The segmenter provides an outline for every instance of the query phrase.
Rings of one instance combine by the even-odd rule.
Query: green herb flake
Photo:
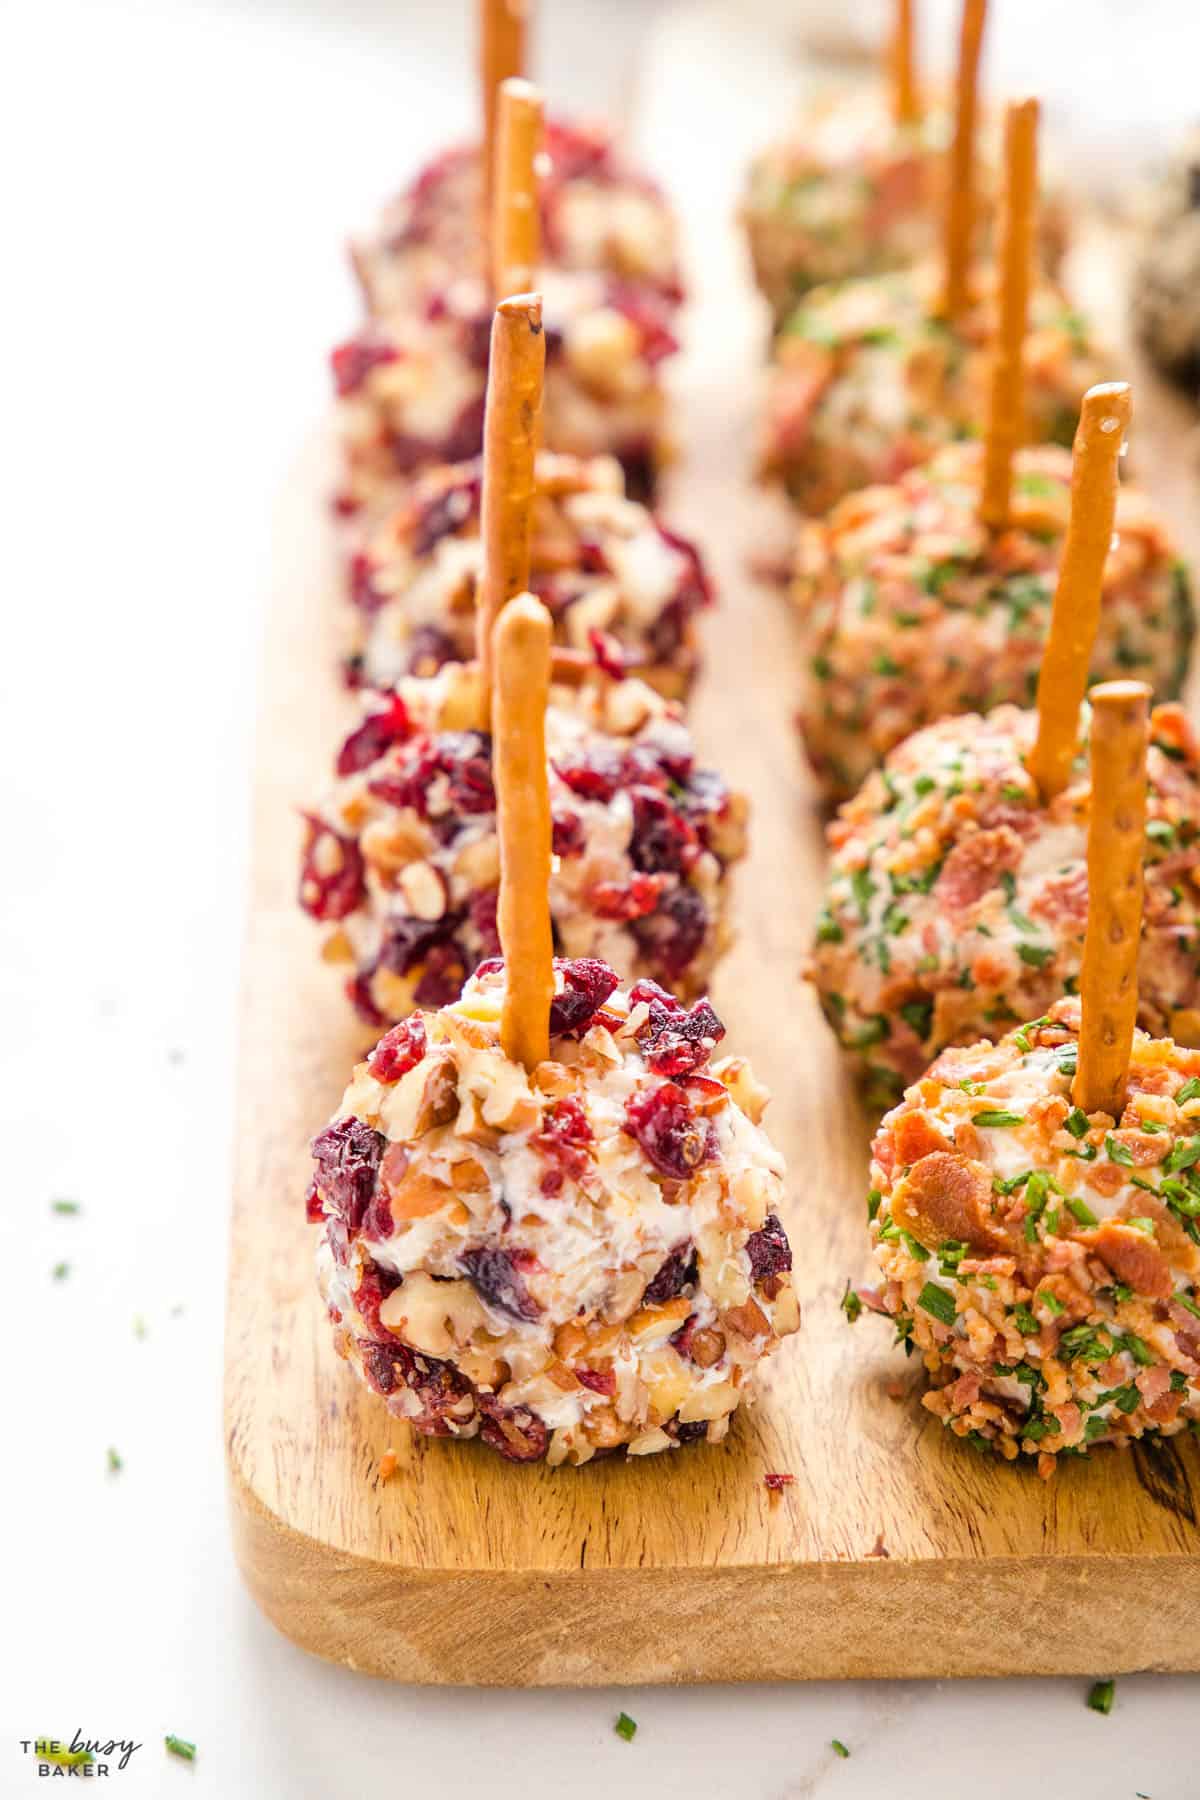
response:
[[[52,1268],[52,1276],[55,1281],[61,1281],[66,1279],[70,1272],[71,1265],[65,1261],[60,1261]]]
[[[1095,1227],[1099,1222],[1097,1217],[1082,1199],[1076,1196],[1067,1196],[1066,1205],[1078,1223],[1086,1228]]]
[[[878,1214],[882,1198],[881,1190],[873,1189],[869,1191],[867,1198],[868,1223],[873,1222]]]
[[[1066,1309],[1060,1300],[1049,1290],[1039,1290],[1036,1297],[1042,1303],[1053,1318],[1061,1317]]]
[[[614,1725],[615,1734],[627,1742],[631,1742],[634,1738],[638,1728],[636,1723],[629,1715],[622,1711],[618,1716]]]
[[[819,918],[816,931],[816,938],[818,943],[841,943],[844,939],[844,932],[842,926],[826,909]]]
[[[1115,1692],[1115,1681],[1111,1680],[1095,1681],[1089,1691],[1086,1703],[1090,1709],[1105,1715],[1110,1714],[1113,1708]]]
[[[1004,1110],[984,1110],[972,1116],[971,1122],[978,1127],[989,1128],[1003,1128],[1021,1125],[1026,1122],[1024,1115]]]
[[[1200,1077],[1190,1077],[1183,1085],[1174,1096],[1175,1105],[1181,1106],[1194,1099],[1200,1097]]]
[[[166,1734],[164,1741],[166,1749],[171,1754],[189,1762],[196,1760],[197,1748],[195,1744],[174,1734]]]
[[[81,1207],[78,1201],[66,1198],[56,1198],[51,1201],[51,1209],[56,1215],[69,1216],[78,1215],[81,1211]]]
[[[1176,1143],[1161,1166],[1167,1174],[1174,1173],[1194,1166],[1200,1158],[1200,1136],[1189,1139],[1181,1140]]]
[[[868,918],[870,901],[876,891],[876,886],[868,869],[859,869],[852,872],[850,879],[851,890],[858,907],[861,921],[866,922]]]
[[[932,1282],[926,1282],[917,1298],[917,1305],[947,1327],[953,1327],[957,1314],[957,1310],[954,1297],[943,1288]]]
[[[1036,1336],[1040,1330],[1038,1321],[1028,1306],[1023,1303],[1018,1303],[1013,1310],[1013,1316],[1018,1330],[1023,1337]]]
[[[855,1323],[861,1315],[863,1308],[862,1300],[847,1280],[846,1287],[841,1298],[840,1307],[850,1324]]]
[[[110,1473],[119,1473],[123,1467],[123,1460],[115,1448],[109,1447],[107,1451],[107,1466]]]
[[[841,1759],[848,1759],[851,1753],[845,1744],[839,1740],[835,1739],[831,1741],[831,1746],[834,1751]]]
[[[1052,958],[1054,954],[1053,946],[1036,945],[1024,942],[1019,942],[1016,947],[1018,958],[1027,965],[1039,969],[1044,967]]]
[[[1106,1154],[1111,1162],[1118,1165],[1132,1167],[1133,1163],[1132,1153],[1128,1146],[1122,1143],[1110,1134],[1107,1134],[1104,1141]]]

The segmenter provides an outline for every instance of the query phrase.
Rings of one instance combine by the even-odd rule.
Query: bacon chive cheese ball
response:
[[[532,589],[551,612],[559,644],[586,652],[598,631],[617,640],[624,663],[669,697],[685,697],[700,664],[696,614],[712,602],[711,586],[698,551],[625,494],[619,465],[611,458],[580,459],[541,453],[537,465],[537,491],[532,524]],[[466,661],[474,651],[476,592],[484,560],[480,534],[481,460],[431,470],[407,487],[398,506],[364,524],[349,562],[350,590],[360,628],[350,667],[355,680],[370,686],[388,686],[405,673],[429,674],[448,660]]]
[[[800,125],[754,160],[741,210],[757,282],[779,324],[812,286],[906,268],[935,251],[941,228],[941,195],[951,122],[945,108],[931,108],[910,123],[897,123],[882,91],[832,97],[806,112]],[[1039,223],[1039,247],[1044,267],[1053,275],[1065,251],[1069,227],[1064,206],[1055,195],[1044,197]],[[988,221],[994,209],[995,172],[990,162],[977,165],[981,212]]]
[[[833,798],[849,796],[898,741],[932,720],[1009,701],[1024,705],[1034,698],[1066,530],[1071,486],[1071,456],[1056,445],[1024,450],[1014,460],[1010,525],[995,534],[979,518],[983,455],[978,445],[952,445],[893,485],[869,488],[843,499],[823,521],[804,521],[800,531],[793,593],[801,614],[806,666],[800,717],[809,756],[822,788]],[[1106,564],[1099,627],[1090,663],[1092,680],[1139,677],[1162,699],[1177,696],[1185,676],[1194,623],[1188,574],[1159,510],[1136,488],[1122,487],[1117,501],[1116,540]]]
[[[922,1403],[953,1432],[1012,1460],[1020,1453],[1036,1456],[1041,1474],[1052,1474],[1056,1457],[1102,1443],[1125,1445],[1144,1435],[1172,1436],[1200,1416],[1200,1052],[1136,1032],[1122,1116],[1081,1112],[1070,1095],[1078,1047],[1079,1002],[1068,998],[1000,1042],[947,1051],[882,1122],[872,1148],[871,1232],[884,1286],[866,1299],[895,1320],[899,1337],[920,1352],[932,1383]]]
[[[1151,197],[1142,222],[1142,234],[1130,294],[1134,327],[1141,342],[1163,372],[1195,393],[1200,383],[1200,130],[1191,133]]]
[[[948,1045],[998,1037],[1018,1021],[1039,1015],[1079,981],[1088,898],[1087,833],[1090,804],[1087,721],[1069,785],[1046,806],[1041,803],[1025,764],[1036,733],[1036,714],[1007,705],[987,715],[941,720],[902,743],[827,829],[832,859],[810,968],[826,1017],[880,1101],[889,1104]],[[1139,1020],[1150,1031],[1200,1043],[1200,746],[1181,706],[1156,707],[1149,728],[1145,895],[1139,968]]]
[[[775,345],[760,452],[763,476],[782,484],[805,513],[822,514],[849,492],[892,481],[952,440],[977,435],[985,417],[992,305],[980,299],[954,327],[935,316],[938,274],[931,264],[915,270],[818,288],[786,321]],[[1108,377],[1108,355],[1093,340],[1087,324],[1058,291],[1043,282],[1032,289],[1024,351],[1030,441],[1071,444],[1084,391]]]
[[[308,816],[298,897],[310,916],[333,927],[324,946],[325,959],[348,966],[347,994],[365,1020],[376,1026],[452,999],[478,963],[497,954],[499,852],[489,736],[477,730],[479,693],[476,669],[450,663],[429,680],[405,679],[392,694],[365,693],[361,721],[339,750],[336,787]],[[727,871],[745,852],[747,805],[714,771],[699,767],[679,710],[640,681],[597,677],[572,696],[557,688],[546,718],[554,858],[549,900],[557,949],[569,957],[599,956],[628,979],[653,978],[690,998],[704,991],[715,962],[729,941]]]
[[[556,962],[548,1057],[529,1072],[505,1056],[498,1041],[504,966],[485,964],[454,1003],[396,1026],[356,1070],[333,1123],[315,1139],[309,1217],[323,1224],[317,1267],[338,1350],[393,1413],[427,1435],[481,1439],[509,1460],[580,1464],[621,1447],[635,1456],[723,1437],[759,1360],[800,1324],[788,1242],[779,1218],[785,1165],[758,1124],[767,1098],[741,1058],[709,1059],[725,1031],[706,1000],[687,1010],[650,981],[625,989],[604,962]]]
[[[332,354],[345,471],[336,509],[344,515],[384,500],[396,481],[430,465],[464,461],[481,451],[491,315],[481,284],[468,278],[433,292],[420,312],[396,312],[372,320]],[[550,449],[582,456],[613,454],[623,466],[631,495],[644,499],[652,494],[659,467],[669,454],[660,364],[679,348],[672,329],[672,309],[657,291],[598,273],[550,271],[544,281],[547,362],[542,415],[542,440]]]
[[[606,272],[624,280],[651,284],[672,304],[681,301],[676,223],[660,191],[648,177],[624,164],[607,129],[547,120],[539,168],[539,211],[544,260],[550,267]],[[478,148],[463,145],[447,151],[426,166],[385,211],[374,234],[352,245],[352,259],[369,311],[380,314],[415,306],[454,275],[480,274],[483,253]]]

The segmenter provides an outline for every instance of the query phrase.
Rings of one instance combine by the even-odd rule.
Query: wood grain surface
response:
[[[703,540],[721,586],[722,606],[707,622],[708,670],[692,714],[702,753],[754,796],[753,845],[736,883],[740,937],[713,990],[732,1048],[748,1053],[775,1095],[766,1121],[790,1162],[787,1219],[805,1322],[772,1362],[761,1397],[720,1446],[556,1470],[506,1464],[484,1447],[411,1437],[336,1359],[313,1280],[314,1229],[304,1222],[308,1138],[333,1111],[362,1041],[294,898],[301,801],[325,780],[344,707],[331,676],[340,608],[323,498],[331,477],[325,445],[311,447],[281,503],[257,773],[254,873],[245,970],[227,1349],[227,1438],[235,1550],[251,1591],[274,1623],[307,1650],[408,1682],[541,1684],[1200,1669],[1200,1446],[1188,1441],[1066,1464],[1049,1485],[947,1437],[917,1404],[918,1369],[890,1346],[890,1329],[866,1316],[851,1330],[838,1308],[845,1281],[867,1271],[864,1196],[868,1126],[801,974],[823,863],[822,839],[793,728],[797,657],[792,621],[778,593],[749,581],[746,560],[772,539],[779,516],[746,486],[759,325],[724,218],[703,195],[691,209],[693,259],[723,257],[731,275],[696,311],[679,387],[681,436],[689,452],[671,493],[671,515]],[[1135,396],[1137,467],[1184,525],[1198,495],[1191,416],[1168,395]],[[1080,276],[1111,304],[1113,244],[1103,240],[1080,258]],[[791,1473],[795,1482],[774,1499],[762,1483],[767,1471]],[[390,1446],[399,1468],[385,1485],[376,1468]]]

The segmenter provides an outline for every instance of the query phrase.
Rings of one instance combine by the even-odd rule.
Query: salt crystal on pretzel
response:
[[[1028,767],[1044,798],[1050,798],[1066,786],[1077,740],[1079,708],[1085,694],[1089,661],[1098,623],[1104,568],[1112,543],[1118,484],[1118,460],[1131,415],[1131,391],[1127,382],[1096,385],[1085,395],[1073,451],[1071,510],[1037,692],[1038,728]]]
[[[1037,99],[1029,98],[1008,105],[1005,122],[1005,173],[1000,229],[998,313],[993,343],[984,446],[984,471],[980,517],[993,529],[1005,529],[1010,519],[1013,458],[1027,438],[1023,349],[1032,276],[1037,195],[1037,135],[1039,108]]]
[[[1091,746],[1092,802],[1088,840],[1088,880],[1089,906],[1080,985],[1082,1013],[1077,1070],[1071,1092],[1076,1105],[1086,1113],[1105,1112],[1115,1120],[1121,1119],[1138,1002],[1137,965],[1143,910],[1143,864],[1147,784],[1146,771],[1147,728],[1150,691],[1143,682],[1117,681],[1099,685],[1091,691]]]

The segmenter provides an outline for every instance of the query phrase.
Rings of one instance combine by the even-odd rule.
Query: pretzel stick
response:
[[[493,631],[500,611],[513,596],[527,589],[530,577],[530,520],[535,491],[535,464],[545,356],[541,297],[525,294],[501,300],[493,318],[485,411],[481,513],[481,532],[484,561],[477,592],[476,641],[485,713],[490,706]]]
[[[1121,1117],[1138,1002],[1137,964],[1142,922],[1147,730],[1150,689],[1141,682],[1115,681],[1096,686],[1091,693],[1091,804],[1087,856],[1089,903],[1080,985],[1082,1012],[1077,1069],[1071,1090],[1074,1103],[1088,1114],[1103,1111],[1118,1121]]]
[[[961,23],[954,134],[948,162],[943,235],[943,285],[940,310],[951,322],[960,316],[969,302],[969,274],[975,227],[975,147],[978,74],[986,16],[986,0],[963,0]]]
[[[536,280],[540,251],[540,226],[535,162],[542,142],[543,104],[540,92],[525,80],[509,79],[499,89],[498,139],[493,177],[493,213],[490,232],[492,289],[497,300],[529,291]]]
[[[1014,452],[1027,438],[1023,352],[1031,281],[1036,200],[1038,100],[1029,98],[1009,104],[1005,118],[1004,185],[999,245],[1000,274],[997,318],[992,349],[988,410],[985,434],[981,518],[988,527],[999,530],[1009,525]]]
[[[913,0],[894,0],[893,30],[889,48],[889,65],[893,118],[895,125],[904,126],[916,123],[921,115],[915,71],[914,44]]]
[[[1104,569],[1112,541],[1118,485],[1118,457],[1131,414],[1131,392],[1127,382],[1095,386],[1085,395],[1074,443],[1069,517],[1037,690],[1037,731],[1027,765],[1044,801],[1065,789],[1075,752],[1080,705],[1086,691],[1088,668],[1099,619]]]
[[[481,215],[485,244],[492,217],[492,194],[497,147],[498,95],[501,83],[510,78],[521,76],[524,70],[527,9],[527,0],[478,0],[479,73],[483,130],[481,154]]]
[[[545,715],[549,690],[552,626],[548,611],[526,592],[507,604],[496,623],[494,649],[496,675],[493,720],[493,759],[500,850],[499,935],[506,968],[506,985],[500,1029],[502,1051],[530,1070],[549,1056],[549,1012],[554,992],[553,946],[548,894],[552,849],[552,831],[545,739]]]

